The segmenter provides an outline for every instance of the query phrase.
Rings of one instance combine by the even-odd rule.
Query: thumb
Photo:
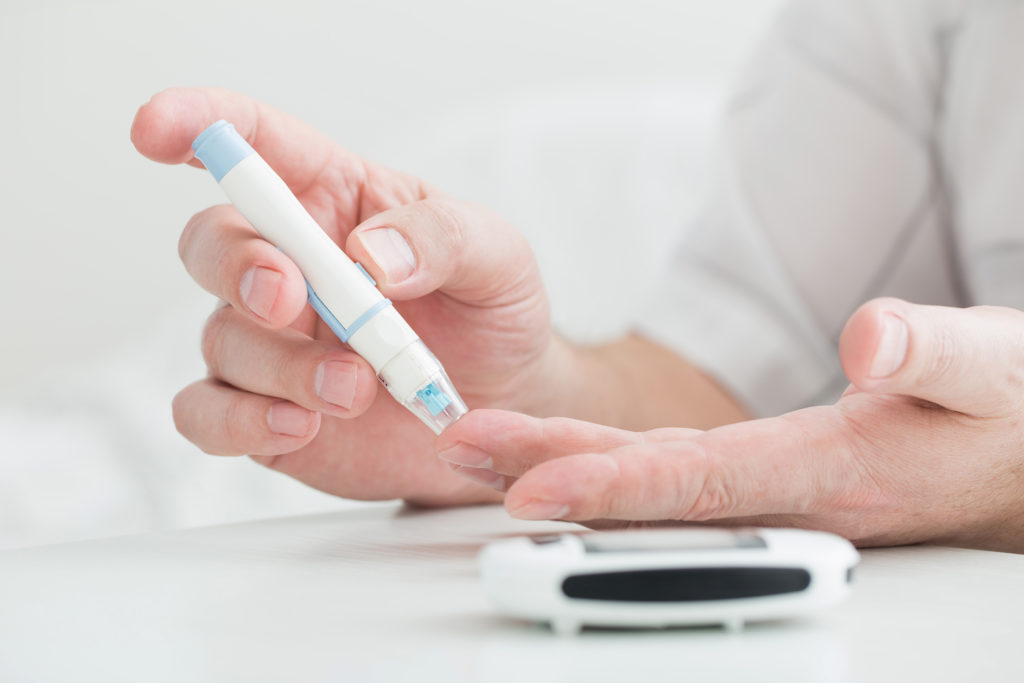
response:
[[[1024,400],[1024,313],[1010,308],[990,307],[958,308],[916,305],[898,299],[884,298],[867,302],[851,316],[840,338],[840,358],[846,375],[859,390],[866,392],[910,395],[938,404],[949,409],[976,416],[1000,417],[1017,411]]]
[[[418,201],[379,213],[355,228],[348,238],[345,249],[353,258],[366,266],[384,294],[397,300],[414,299],[439,290],[461,302],[488,307],[503,305],[540,294],[540,277],[533,254],[524,237],[494,213],[479,205],[441,198],[432,198]]]

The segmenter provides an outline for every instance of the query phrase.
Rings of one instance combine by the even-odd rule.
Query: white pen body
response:
[[[402,317],[375,286],[368,274],[353,262],[316,222],[274,170],[241,138],[230,124],[220,121],[211,126],[192,143],[196,154],[207,166],[233,204],[261,235],[296,263],[309,285],[311,304],[336,334],[371,365],[392,395],[437,434],[468,411],[440,364]]]
[[[323,231],[280,178],[259,155],[252,153],[223,176],[219,184],[231,201],[260,234],[295,262],[312,288],[342,326],[349,329],[360,317],[384,300],[381,293],[355,264]],[[418,339],[417,335],[393,308],[388,307],[381,310],[356,331],[348,341],[349,345],[372,365],[378,373],[401,350]]]

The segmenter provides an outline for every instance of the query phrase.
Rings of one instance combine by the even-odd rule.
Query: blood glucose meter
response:
[[[746,622],[793,617],[837,604],[849,594],[853,569],[860,558],[850,542],[829,533],[791,529],[725,529],[698,528],[569,533],[507,539],[486,545],[479,558],[484,591],[501,612],[514,617],[550,623],[557,633],[575,634],[585,625],[608,627],[664,627],[676,625],[721,625],[738,630]]]

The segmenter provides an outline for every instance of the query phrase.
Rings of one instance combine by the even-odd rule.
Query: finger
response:
[[[542,295],[536,285],[539,280],[536,263],[529,246],[522,235],[490,211],[474,204],[446,199],[427,199],[379,213],[355,228],[346,241],[346,252],[367,267],[386,295],[398,300],[412,299],[440,290],[465,303],[490,306],[505,305]]]
[[[506,476],[496,472],[491,469],[460,465],[449,462],[448,465],[451,470],[462,477],[477,484],[502,492],[507,491],[510,486],[514,483],[515,478],[510,476]]]
[[[1024,314],[1012,309],[992,307],[958,308],[915,305],[901,300],[888,298],[869,301],[851,316],[840,338],[840,356],[844,370],[853,384],[865,392],[903,394],[923,399],[953,410],[976,416],[995,417],[1018,413],[1024,399],[1024,355],[1021,351],[1024,334]]]
[[[235,208],[229,205],[220,205],[205,210],[193,216],[186,226],[179,241],[179,255],[188,272],[199,285],[259,323],[274,328],[284,327],[293,323],[305,308],[307,297],[305,281],[297,266],[284,254],[260,237]]]
[[[476,410],[469,413],[440,435],[435,445],[440,458],[455,465],[481,469],[502,475],[518,477],[534,467],[551,459],[579,453],[601,452],[628,445],[681,439],[700,432],[687,429],[664,429],[643,433],[633,432],[567,418],[552,418],[540,419],[513,412],[497,410]]]
[[[155,95],[137,111],[131,130],[131,140],[139,152],[151,159],[165,163],[187,163],[202,168],[202,164],[194,156],[191,145],[197,136],[219,118],[231,122],[236,129],[283,179],[332,238],[339,240],[357,223],[380,211],[421,199],[431,193],[431,188],[414,177],[370,163],[347,151],[312,127],[272,107],[234,92],[212,88],[171,88]]]
[[[156,94],[138,110],[132,125],[131,140],[140,153],[155,161],[175,164],[193,161],[192,143],[203,130],[219,119],[226,119],[265,159],[293,190],[299,191],[312,185],[337,156],[345,154],[345,162],[337,166],[348,174],[338,181],[356,181],[352,186],[359,186],[363,174],[362,163],[358,158],[344,153],[334,142],[303,122],[269,106],[240,94],[216,88],[171,88]]]
[[[809,514],[824,506],[839,509],[863,502],[844,499],[850,491],[863,492],[861,469],[856,463],[855,437],[835,407],[806,409],[783,417],[746,422],[715,429],[684,440],[627,445],[602,453],[581,454],[550,460],[525,473],[509,490],[505,504],[511,515],[525,519],[565,519],[686,520],[691,521],[786,514]]]
[[[221,455],[276,455],[297,450],[313,439],[320,426],[320,415],[287,401],[241,391],[224,385],[212,379],[205,379],[188,386],[177,395],[172,404],[175,425],[180,433],[207,453]]]
[[[212,376],[232,386],[252,393],[286,399],[308,409],[327,413],[344,418],[356,417],[367,410],[375,398],[378,384],[373,369],[358,355],[340,346],[315,340],[294,330],[269,330],[252,322],[231,308],[225,307],[216,311],[209,319],[203,333],[203,355]]]
[[[846,398],[844,397],[855,395],[853,394],[861,393],[861,391],[855,384],[851,384],[846,387],[840,398]]]

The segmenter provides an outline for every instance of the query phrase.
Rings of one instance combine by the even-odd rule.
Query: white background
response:
[[[522,229],[535,246],[553,300],[555,324],[576,339],[598,339],[618,332],[627,323],[630,297],[638,296],[697,201],[705,172],[714,114],[739,66],[778,4],[778,0],[560,0],[393,2],[290,0],[286,2],[169,0],[163,3],[5,0],[0,6],[0,232],[0,315],[0,546],[239,518],[256,513],[245,501],[250,486],[278,486],[245,461],[214,465],[174,434],[168,405],[176,388],[200,374],[197,334],[213,300],[190,282],[176,257],[177,234],[192,213],[223,198],[206,172],[154,164],[136,154],[127,137],[134,111],[154,93],[170,85],[217,85],[260,98],[310,121],[359,154],[420,174],[452,194],[492,205]],[[292,487],[292,500],[305,500],[305,490]],[[284,510],[265,503],[262,513]]]

